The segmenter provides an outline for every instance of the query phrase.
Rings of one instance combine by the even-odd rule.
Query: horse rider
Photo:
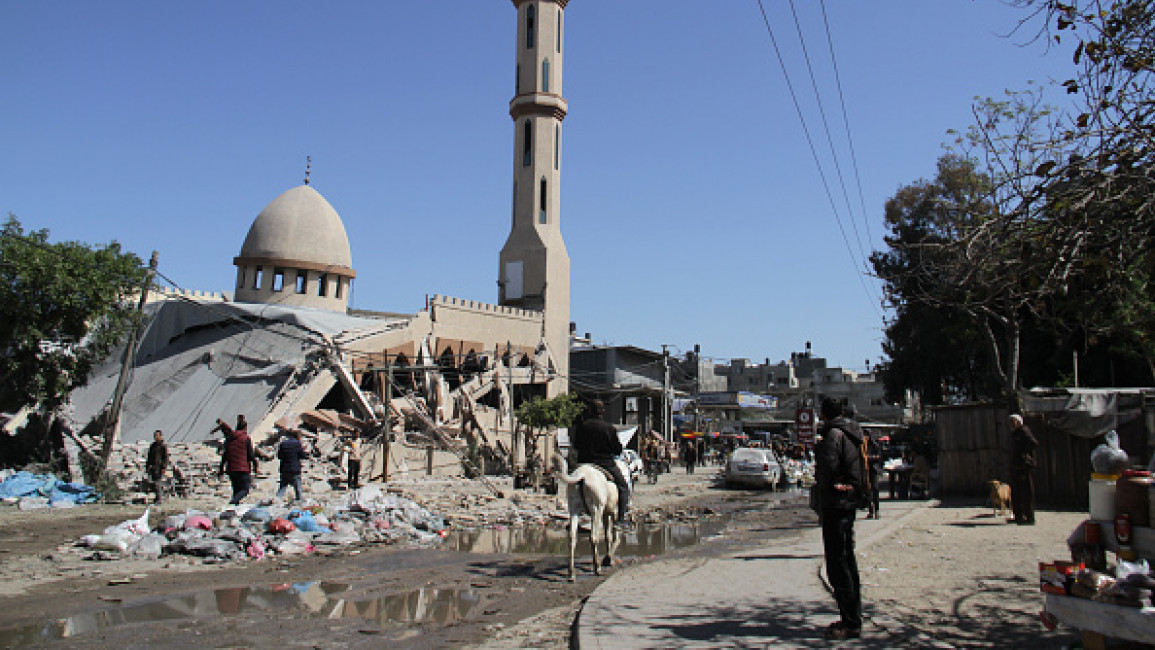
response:
[[[618,489],[618,525],[623,527],[626,523],[630,491],[629,484],[615,458],[623,453],[622,445],[615,428],[604,419],[605,405],[601,400],[594,400],[591,404],[591,415],[577,426],[573,439],[573,446],[577,453],[577,463],[582,464],[588,463],[599,466],[611,475]]]

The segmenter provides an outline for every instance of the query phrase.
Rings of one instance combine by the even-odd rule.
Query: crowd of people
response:
[[[258,472],[260,460],[248,431],[248,424],[244,415],[238,415],[234,427],[219,418],[211,433],[220,432],[223,436],[218,476],[228,477],[232,492],[229,505],[240,505],[252,490],[252,476]],[[291,487],[295,500],[302,500],[304,496],[301,478],[304,463],[318,452],[306,450],[300,430],[283,431],[277,449],[279,483],[276,498],[283,499]],[[171,461],[169,452],[162,430],[156,430],[146,458],[145,471],[148,486],[154,494],[154,503],[161,503],[166,494],[173,491],[174,481],[168,477],[170,472],[178,479],[177,470]],[[347,461],[347,486],[351,491],[361,487],[362,442],[358,431],[351,431],[343,441],[341,450]]]

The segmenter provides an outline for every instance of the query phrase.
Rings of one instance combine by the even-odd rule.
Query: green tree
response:
[[[539,486],[546,459],[542,458],[538,450],[540,439],[550,430],[570,426],[581,414],[584,408],[578,397],[570,392],[547,399],[539,396],[521,404],[516,411],[516,416],[520,425],[526,428],[525,442],[527,463],[534,486]]]
[[[15,410],[25,406],[36,406],[48,413],[60,405],[72,390],[85,384],[94,366],[105,359],[138,321],[131,296],[139,291],[148,274],[137,255],[123,252],[116,242],[95,248],[78,242],[49,243],[47,229],[25,233],[17,217],[10,215],[0,234],[0,336],[5,354],[0,355],[0,409]]]

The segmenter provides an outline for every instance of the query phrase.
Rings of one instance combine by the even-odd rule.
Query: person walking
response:
[[[154,440],[148,449],[146,464],[146,473],[155,492],[155,503],[160,504],[162,500],[162,482],[169,463],[169,454],[162,431],[158,429],[154,433]]]
[[[630,494],[630,485],[615,459],[622,454],[623,448],[615,428],[604,419],[606,405],[600,400],[595,400],[590,404],[590,416],[579,423],[574,433],[572,443],[577,455],[577,464],[594,464],[606,470],[612,477],[618,489],[618,513],[617,522],[619,526],[626,526]]]
[[[258,461],[250,438],[247,432],[247,423],[243,415],[238,415],[235,429],[219,418],[214,431],[221,430],[225,436],[219,473],[223,476],[227,470],[233,493],[229,503],[238,506],[251,489],[251,475],[258,470]]]
[[[276,497],[281,499],[289,487],[293,488],[296,501],[302,500],[303,496],[301,481],[302,465],[305,455],[303,447],[300,441],[300,431],[292,430],[287,432],[281,441],[278,450],[280,482]]]
[[[347,454],[348,473],[347,484],[349,490],[357,490],[360,486],[360,480],[362,453],[362,445],[358,431],[354,430],[351,434],[349,441],[346,443],[345,450]]]
[[[816,487],[819,491],[819,505],[827,576],[839,609],[840,619],[825,630],[825,638],[832,640],[841,640],[860,637],[862,625],[860,579],[855,555],[854,526],[858,499],[865,486],[861,430],[843,417],[841,402],[825,397],[820,405],[823,423],[815,449],[815,471]]]
[[[1038,441],[1019,414],[1011,414],[1009,418],[1012,453],[1010,461],[1010,479],[1013,520],[1017,525],[1035,525],[1035,497],[1034,474],[1037,463],[1036,452],[1039,446]]]
[[[685,464],[687,474],[694,474],[694,470],[697,459],[697,451],[696,446],[692,440],[685,448],[683,454],[683,460]]]
[[[880,519],[880,487],[883,470],[881,448],[874,436],[864,432],[864,438],[866,443],[867,463],[869,472],[868,503],[868,518]]]

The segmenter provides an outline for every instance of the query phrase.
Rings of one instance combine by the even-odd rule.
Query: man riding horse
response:
[[[623,448],[615,428],[604,420],[605,406],[601,400],[594,400],[591,404],[591,415],[576,427],[572,443],[577,455],[577,464],[587,463],[596,465],[606,471],[613,479],[618,489],[618,525],[623,527],[626,523],[630,493],[630,486],[615,458],[622,454]]]

